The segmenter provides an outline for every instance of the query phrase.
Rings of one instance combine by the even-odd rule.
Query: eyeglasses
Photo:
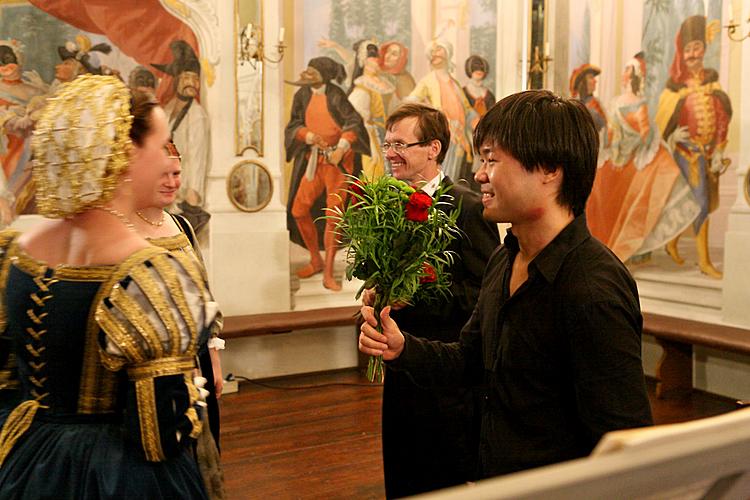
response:
[[[177,148],[173,141],[170,141],[164,145],[164,150],[166,151],[168,158],[176,159],[181,160],[181,156],[178,149]]]
[[[418,145],[422,145],[431,142],[430,140],[425,140],[417,142],[407,144],[398,142],[392,143],[386,142],[382,144],[381,149],[382,153],[387,153],[389,149],[393,149],[394,153],[400,154],[404,152],[408,148]]]

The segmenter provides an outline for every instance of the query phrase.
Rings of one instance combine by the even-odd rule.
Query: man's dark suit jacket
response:
[[[386,496],[390,498],[398,498],[463,483],[472,479],[475,470],[478,424],[473,422],[471,411],[471,395],[468,389],[451,386],[428,389],[416,385],[407,373],[388,370],[385,379],[383,400],[382,433]],[[457,222],[464,235],[452,243],[450,250],[455,252],[457,257],[450,271],[452,277],[451,298],[430,304],[418,303],[393,312],[392,316],[402,329],[417,337],[448,342],[456,341],[462,328],[470,317],[478,297],[485,266],[490,256],[499,243],[497,225],[483,220],[481,197],[463,184],[455,184],[446,176],[442,185],[453,185],[444,200],[454,208],[461,206]]]

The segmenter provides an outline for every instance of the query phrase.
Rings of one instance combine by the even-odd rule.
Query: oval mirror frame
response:
[[[744,178],[743,186],[743,190],[746,202],[750,205],[750,167],[746,172]]]
[[[267,206],[272,199],[274,186],[272,177],[267,167],[259,161],[250,159],[239,162],[232,168],[227,178],[227,197],[238,210],[245,212],[258,212]]]

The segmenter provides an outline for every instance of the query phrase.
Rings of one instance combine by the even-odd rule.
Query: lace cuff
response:
[[[225,348],[225,341],[222,339],[218,337],[213,337],[211,338],[210,338],[207,345],[209,349],[222,350],[226,349]]]

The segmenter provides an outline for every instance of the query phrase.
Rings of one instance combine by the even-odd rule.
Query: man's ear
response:
[[[429,159],[432,160],[436,160],[439,155],[442,149],[442,145],[440,141],[436,139],[431,141],[430,146],[430,150]]]
[[[543,178],[543,183],[545,184],[556,181],[560,182],[562,181],[563,173],[562,167],[559,165],[549,167],[551,166],[542,166]]]

